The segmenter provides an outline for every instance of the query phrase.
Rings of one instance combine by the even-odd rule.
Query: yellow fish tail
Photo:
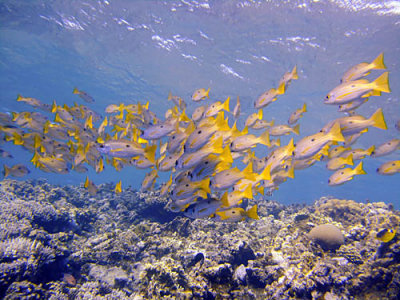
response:
[[[375,149],[375,147],[373,144],[371,147],[367,149],[367,152],[369,156],[372,154]]]
[[[293,128],[293,133],[296,133],[294,134],[299,135],[299,132],[300,124],[298,124],[294,127]]]
[[[386,69],[386,67],[384,63],[384,59],[383,52],[379,54],[377,58],[370,64],[372,65],[374,69]]]
[[[220,137],[210,146],[212,150],[212,153],[220,154],[223,153],[223,140],[222,136]]]
[[[294,67],[291,72],[292,75],[292,79],[296,79],[297,80],[298,79],[297,66],[294,66]]]
[[[4,173],[3,171],[4,175],[4,178],[8,177],[10,173],[10,167],[8,167],[8,166],[4,164]]]
[[[22,136],[19,134],[15,132],[14,134],[13,132],[13,137],[12,139],[14,140],[14,144],[17,145],[23,145],[24,143],[23,139],[22,141]]]
[[[89,115],[85,121],[85,125],[84,123],[85,128],[88,128],[93,129],[93,122],[92,115]]]
[[[210,88],[208,88],[208,89],[205,93],[205,98],[206,96],[209,100],[209,94]]]
[[[333,141],[342,142],[346,141],[345,140],[341,132],[340,126],[338,122],[336,122],[332,127],[328,134],[329,134],[332,140]]]
[[[287,172],[287,177],[292,178],[293,180],[294,176],[294,165],[292,165]]]
[[[363,162],[361,161],[356,167],[354,170],[354,173],[358,175],[366,174],[366,173],[363,169]]]
[[[231,153],[229,145],[227,145],[223,150],[221,154],[220,153],[220,158],[221,162],[229,163],[229,164],[233,163],[233,159]]]
[[[79,94],[79,90],[76,88],[74,88],[73,93],[74,94]]]
[[[203,190],[204,191],[209,194],[211,193],[210,188],[210,179],[209,177],[199,182],[199,188]]]
[[[259,218],[258,214],[257,213],[257,204],[255,205],[249,209],[246,213],[246,215],[250,218],[258,220]]]
[[[52,109],[51,107],[51,112],[54,113],[57,111],[57,105],[55,100],[53,100]]]
[[[23,98],[20,93],[19,95],[18,93],[16,101],[17,100],[18,101],[22,101]]]
[[[370,120],[373,121],[374,125],[373,125],[374,127],[386,130],[387,128],[386,122],[385,122],[382,110],[380,107],[371,117]]]
[[[230,112],[229,106],[230,98],[229,96],[224,103],[223,102],[222,109],[223,109],[228,112]]]
[[[373,86],[374,90],[377,90],[383,92],[390,93],[391,91],[389,84],[388,77],[388,72],[385,72],[380,76],[373,82]]]
[[[179,117],[179,121],[188,122],[192,121],[191,120],[187,115],[185,111],[185,109],[184,109]],[[177,122],[177,126],[179,127],[179,122]]]
[[[260,175],[260,179],[263,180],[271,180],[271,176],[270,172],[271,168],[271,165],[270,164],[266,166]]]
[[[255,174],[253,172],[253,163],[251,162],[244,168],[246,169],[243,169],[242,173],[244,177],[245,178],[249,180],[255,180]]]
[[[263,116],[263,110],[261,109],[259,109],[257,113],[257,118],[260,120],[262,120]]]
[[[155,162],[155,154],[157,147],[157,145],[153,145],[145,148],[144,152],[144,157],[150,161],[150,162],[154,164]]]
[[[218,173],[230,168],[231,167],[231,163],[226,163],[228,162],[221,161],[220,164],[219,162],[215,168],[214,172],[217,173]]]
[[[286,83],[282,82],[276,91],[276,94],[279,95],[284,94],[285,90],[285,84]]]
[[[122,191],[122,184],[121,180],[116,184],[115,189],[115,193],[121,193]]]
[[[230,205],[229,201],[228,200],[228,193],[229,192],[225,191],[221,198],[222,205],[226,207],[229,207]]]
[[[281,141],[279,137],[278,139],[274,140],[273,146],[274,145],[278,147],[282,146],[281,145]]]
[[[295,149],[293,138],[291,138],[291,139],[286,147],[286,155],[291,156],[292,156],[293,152]]]
[[[89,180],[88,176],[87,175],[84,185],[85,188],[88,188],[90,183]]]
[[[307,112],[307,108],[306,103],[304,103],[302,108],[302,112]]]
[[[243,194],[244,198],[253,199],[252,186],[250,183],[244,191]]]
[[[268,147],[270,147],[271,146],[269,132],[267,129],[264,133],[263,132],[259,138],[259,143],[264,145]]]
[[[351,154],[346,158],[345,158],[343,162],[348,165],[349,165],[353,166],[354,164],[353,159],[353,155]]]

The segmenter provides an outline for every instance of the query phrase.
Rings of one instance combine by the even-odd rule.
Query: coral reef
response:
[[[385,228],[399,229],[400,213],[384,202],[360,203],[348,200],[321,198],[312,205],[284,205],[264,199],[258,200],[260,220],[251,220],[235,223],[216,222],[205,219],[192,220],[164,209],[168,199],[159,196],[159,191],[138,192],[129,188],[116,195],[111,184],[101,185],[96,196],[92,196],[82,187],[69,186],[61,187],[51,185],[43,181],[20,181],[4,180],[0,186],[0,297],[7,299],[27,298],[33,299],[217,299],[396,299],[400,293],[400,240],[398,235],[386,243],[376,238],[376,233]],[[326,249],[308,235],[312,229],[323,224],[332,224],[344,235],[344,241],[334,249]]]

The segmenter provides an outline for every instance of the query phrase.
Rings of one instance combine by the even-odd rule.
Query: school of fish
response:
[[[177,212],[182,211],[189,218],[211,218],[222,221],[235,222],[249,218],[258,219],[257,204],[245,210],[242,204],[244,199],[252,199],[258,194],[271,193],[289,178],[294,178],[295,171],[307,168],[320,161],[326,161],[326,167],[334,172],[327,181],[330,186],[342,184],[364,173],[362,159],[367,156],[381,157],[400,149],[400,139],[393,139],[379,146],[361,149],[351,147],[360,136],[366,133],[370,126],[385,130],[387,126],[381,109],[376,110],[369,118],[357,114],[355,110],[374,96],[390,92],[387,71],[371,81],[364,78],[373,70],[386,69],[382,53],[370,63],[364,62],[351,67],[342,77],[339,85],[332,89],[324,99],[324,103],[337,106],[339,111],[347,114],[329,122],[319,131],[314,134],[298,139],[295,144],[293,137],[287,145],[281,145],[280,136],[300,134],[299,121],[308,110],[305,103],[291,114],[287,124],[276,124],[263,118],[263,110],[286,92],[292,81],[298,79],[296,67],[283,75],[276,88],[267,89],[254,102],[255,112],[248,116],[242,129],[237,129],[237,120],[242,116],[239,96],[232,111],[230,98],[202,105],[209,99],[210,89],[199,88],[192,95],[192,101],[199,104],[190,117],[186,114],[187,103],[180,97],[169,94],[168,99],[173,105],[161,119],[149,109],[149,103],[123,104],[112,104],[105,108],[105,118],[85,105],[58,105],[55,100],[51,106],[37,99],[18,95],[17,101],[28,104],[37,111],[0,113],[0,130],[3,140],[21,146],[32,153],[32,164],[43,171],[64,174],[74,171],[86,173],[89,165],[98,172],[103,172],[105,163],[118,170],[128,166],[150,170],[143,179],[141,187],[145,191],[153,188],[160,172],[170,172],[169,180],[161,185],[161,195],[169,197],[168,209]],[[391,175],[400,172],[400,160],[384,162],[377,170],[380,175]],[[29,173],[29,169],[21,163],[10,167],[4,164],[4,176],[21,177]],[[90,104],[95,101],[89,94],[76,88],[72,92]],[[92,196],[97,193],[97,186],[87,176],[84,186]],[[255,157],[255,147],[264,147],[265,157]],[[0,149],[2,158],[12,159],[12,154]],[[115,193],[122,192],[122,181],[115,185]]]

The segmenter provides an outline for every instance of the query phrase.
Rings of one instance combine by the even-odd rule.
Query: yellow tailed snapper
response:
[[[365,79],[360,79],[355,81],[345,82],[341,84],[329,92],[324,101],[325,104],[342,104],[347,103],[356,99],[360,97],[368,97],[377,93],[382,92],[390,93],[390,89],[388,79],[388,72],[385,72],[374,81],[370,82]]]
[[[359,175],[366,174],[362,167],[363,165],[361,161],[354,169],[348,168],[338,170],[334,173],[332,174],[328,180],[328,184],[331,186],[340,185],[344,183],[353,179],[355,175]]]
[[[247,218],[256,219],[258,221],[259,217],[257,213],[257,205],[254,205],[248,210],[247,211],[240,207],[230,208],[223,210],[216,211],[216,216],[215,220],[219,220],[229,222],[236,222],[244,220]]]
[[[9,176],[17,177],[21,177],[25,176],[31,172],[29,170],[25,165],[21,164],[17,164],[11,167],[8,167],[8,166],[4,164],[4,169],[3,174],[5,178]]]
[[[155,153],[157,146],[155,145],[149,146],[143,149],[140,144],[136,142],[127,140],[110,140],[106,142],[98,145],[97,149],[100,153],[108,155],[112,157],[131,157],[139,155],[146,157],[149,161],[155,162]]]
[[[294,154],[296,159],[303,159],[308,158],[314,155],[320,151],[327,143],[334,141],[339,142],[343,142],[344,138],[341,132],[339,123],[335,123],[327,133],[319,132],[313,135],[305,137],[298,142],[295,147]]]
[[[398,173],[400,173],[400,160],[394,160],[382,164],[378,169],[377,167],[377,172],[382,175],[392,175]]]
[[[218,190],[223,190],[227,189],[231,187],[238,181],[245,178],[251,180],[255,180],[255,175],[253,172],[252,163],[249,163],[242,172],[236,167],[229,169],[224,170],[218,173],[212,178],[211,183],[212,188]]]
[[[207,90],[206,90],[203,88],[195,90],[192,96],[192,100],[198,102],[196,101],[200,101],[206,98],[209,98],[209,94],[210,88]]]
[[[193,167],[199,163],[210,154],[214,153],[215,154],[219,154],[223,152],[222,144],[223,142],[222,138],[217,139],[219,140],[214,141],[210,144],[207,144],[198,150],[199,151],[189,153],[185,153],[180,157],[176,163],[176,168],[179,169],[187,169]]]
[[[250,134],[245,135],[236,137],[231,143],[230,146],[231,151],[237,152],[245,150],[256,146],[256,144],[261,144],[266,146],[269,147],[271,146],[269,135],[269,131],[267,130],[258,137],[254,135]]]
[[[373,115],[368,119],[360,115],[357,115],[339,118],[335,120],[330,122],[327,126],[325,126],[323,130],[326,131],[328,127],[335,123],[339,123],[340,125],[342,135],[346,137],[359,133],[371,126],[381,129],[387,130],[387,127],[381,107],[380,109],[379,107]]]
[[[372,157],[378,157],[388,155],[393,152],[399,149],[400,149],[400,139],[393,139],[391,140],[386,142],[375,148],[373,152],[371,154]]]
[[[214,198],[207,198],[209,199],[205,199],[198,201],[185,209],[184,214],[186,217],[194,219],[200,219],[209,217],[213,215],[214,215],[215,211],[221,206],[221,201],[218,200]]]
[[[254,107],[257,109],[259,109],[265,107],[271,103],[277,100],[277,96],[285,93],[285,84],[286,83],[282,82],[277,89],[272,88],[269,90],[265,92],[260,96],[258,98],[254,103]]]
[[[288,120],[288,124],[291,125],[295,124],[303,115],[307,110],[306,103],[304,103],[302,107],[294,111],[290,116]]]
[[[353,166],[354,165],[352,157],[352,154],[350,154],[346,157],[340,157],[331,158],[326,165],[327,169],[332,170],[336,170],[344,167],[344,165],[349,165]]]
[[[297,70],[297,66],[294,66],[292,70],[293,71],[287,72],[285,73],[280,80],[278,84],[278,86],[282,86],[280,85],[283,84],[285,85],[285,91],[290,84],[292,80],[297,80],[298,78]]]
[[[85,91],[81,91],[76,88],[74,88],[73,93],[74,94],[76,94],[80,96],[84,101],[88,103],[92,103],[95,102],[95,101],[92,96],[91,96],[87,93]]]
[[[369,74],[371,70],[378,69],[386,69],[386,67],[383,60],[383,53],[380,53],[371,63],[365,62],[363,62],[352,67],[348,70],[346,71],[341,80],[341,82],[346,82],[353,81],[368,75]]]

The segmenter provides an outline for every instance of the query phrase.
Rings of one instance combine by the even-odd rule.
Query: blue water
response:
[[[323,105],[323,97],[337,85],[342,74],[352,65],[374,59],[380,52],[384,52],[392,93],[373,98],[357,111],[368,118],[378,107],[382,107],[388,127],[387,131],[371,128],[352,148],[366,148],[400,136],[394,125],[400,117],[400,3],[396,1],[161,1],[0,1],[0,112],[32,110],[29,106],[16,102],[17,94],[40,99],[44,102],[73,105],[73,101],[86,104],[71,92],[75,86],[89,93],[97,102],[87,105],[101,114],[107,105],[120,102],[131,103],[150,101],[150,109],[160,117],[172,104],[166,101],[169,91],[184,98],[188,104],[188,113],[192,112],[195,106],[189,99],[196,88],[210,88],[211,101],[224,100],[230,95],[233,100],[239,95],[242,102],[243,115],[237,127],[242,128],[246,116],[254,111],[253,102],[264,91],[275,86],[283,74],[297,64],[300,79],[292,83],[285,95],[280,96],[276,102],[264,109],[265,119],[285,124],[291,112],[307,103],[308,111],[300,122],[300,134],[295,139],[317,132],[326,122],[341,116],[334,106]],[[283,203],[310,203],[322,196],[330,195],[341,198],[391,202],[400,208],[400,174],[389,176],[378,175],[375,170],[383,162],[400,158],[400,150],[388,156],[363,161],[367,174],[338,187],[328,187],[327,181],[331,173],[325,169],[325,163],[321,162],[308,169],[299,171],[273,194],[272,198]],[[87,174],[72,173],[63,175],[45,173],[28,164],[32,154],[5,142],[1,147],[13,153],[15,160],[1,159],[2,164],[25,163],[32,171],[26,178],[47,178],[52,184],[81,184]],[[99,174],[89,170],[89,177],[97,184],[122,180],[122,186],[139,188],[146,171],[124,168],[120,173],[106,165],[106,170]],[[168,179],[167,174],[161,174],[158,184]],[[376,78],[381,72],[373,72],[369,78]],[[282,142],[287,143],[290,137],[283,137]]]

